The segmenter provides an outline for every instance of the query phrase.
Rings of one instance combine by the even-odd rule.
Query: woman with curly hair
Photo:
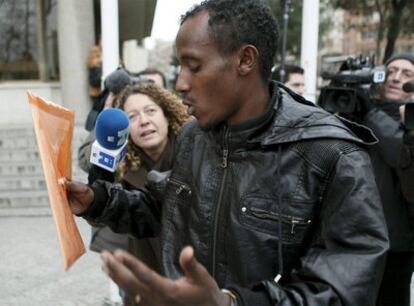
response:
[[[143,167],[148,170],[156,169],[154,170],[164,171],[170,169],[173,161],[175,138],[181,127],[190,117],[187,115],[186,110],[180,99],[170,92],[159,87],[152,83],[140,83],[128,86],[122,91],[115,104],[115,106],[125,111],[130,119],[130,133],[128,147],[125,159],[120,165],[117,171],[118,179],[129,182],[131,174],[136,172]]]
[[[130,132],[127,152],[124,160],[117,169],[117,180],[123,184],[124,188],[130,189],[143,186],[146,180],[147,173],[152,170],[165,171],[171,169],[174,159],[174,153],[175,139],[182,125],[190,118],[186,113],[186,109],[179,98],[170,92],[152,83],[140,83],[127,86],[116,100],[115,106],[125,111],[130,121]],[[127,250],[143,261],[154,270],[160,272],[160,250],[158,238],[149,238],[141,239],[129,238]],[[125,305],[134,305],[133,299],[127,296],[123,298]]]

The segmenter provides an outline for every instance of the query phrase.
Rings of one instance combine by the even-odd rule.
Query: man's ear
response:
[[[259,53],[256,47],[252,45],[248,44],[243,46],[239,49],[239,61],[238,70],[240,74],[240,75],[244,76],[248,74],[253,70],[258,67],[258,63]]]

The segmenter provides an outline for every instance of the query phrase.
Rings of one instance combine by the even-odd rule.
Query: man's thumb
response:
[[[180,264],[183,270],[185,275],[190,281],[195,282],[196,282],[203,279],[208,273],[204,266],[201,265],[196,259],[194,255],[194,250],[192,247],[188,246],[181,251],[180,256]]]

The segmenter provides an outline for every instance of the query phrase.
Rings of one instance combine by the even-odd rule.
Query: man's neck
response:
[[[252,84],[242,89],[244,93],[243,97],[244,101],[243,108],[238,114],[238,115],[227,122],[229,126],[241,123],[252,119],[258,117],[265,112],[270,99],[270,94],[268,85],[261,84]]]

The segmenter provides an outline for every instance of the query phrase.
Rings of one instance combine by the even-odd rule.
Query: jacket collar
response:
[[[220,150],[224,147],[230,150],[235,150],[239,148],[245,147],[250,140],[255,138],[255,135],[259,135],[271,125],[272,123],[275,112],[275,103],[277,103],[278,90],[277,86],[270,88],[271,98],[264,113],[256,117],[235,125],[229,126],[223,123],[215,127],[208,133],[208,137],[213,140],[213,144],[217,144],[217,149]]]
[[[271,81],[270,86],[277,86],[279,89],[276,96],[271,97],[278,100],[273,104],[275,109],[275,116],[273,116],[272,128],[267,130],[260,138],[255,140],[261,142],[263,146],[293,142],[301,140],[329,138],[346,140],[365,145],[372,145],[377,143],[377,139],[370,129],[341,117],[332,115],[311,102],[296,94],[280,83]]]
[[[350,141],[362,145],[372,145],[379,142],[372,131],[366,127],[341,117],[330,114],[318,106],[292,91],[279,82],[272,81],[268,84],[271,95],[271,99],[265,113],[256,118],[247,121],[231,127],[221,124],[212,129],[208,134],[215,144],[228,147],[233,150],[245,146],[255,146],[259,145],[264,146],[296,142],[301,140],[320,139],[341,139]]]

